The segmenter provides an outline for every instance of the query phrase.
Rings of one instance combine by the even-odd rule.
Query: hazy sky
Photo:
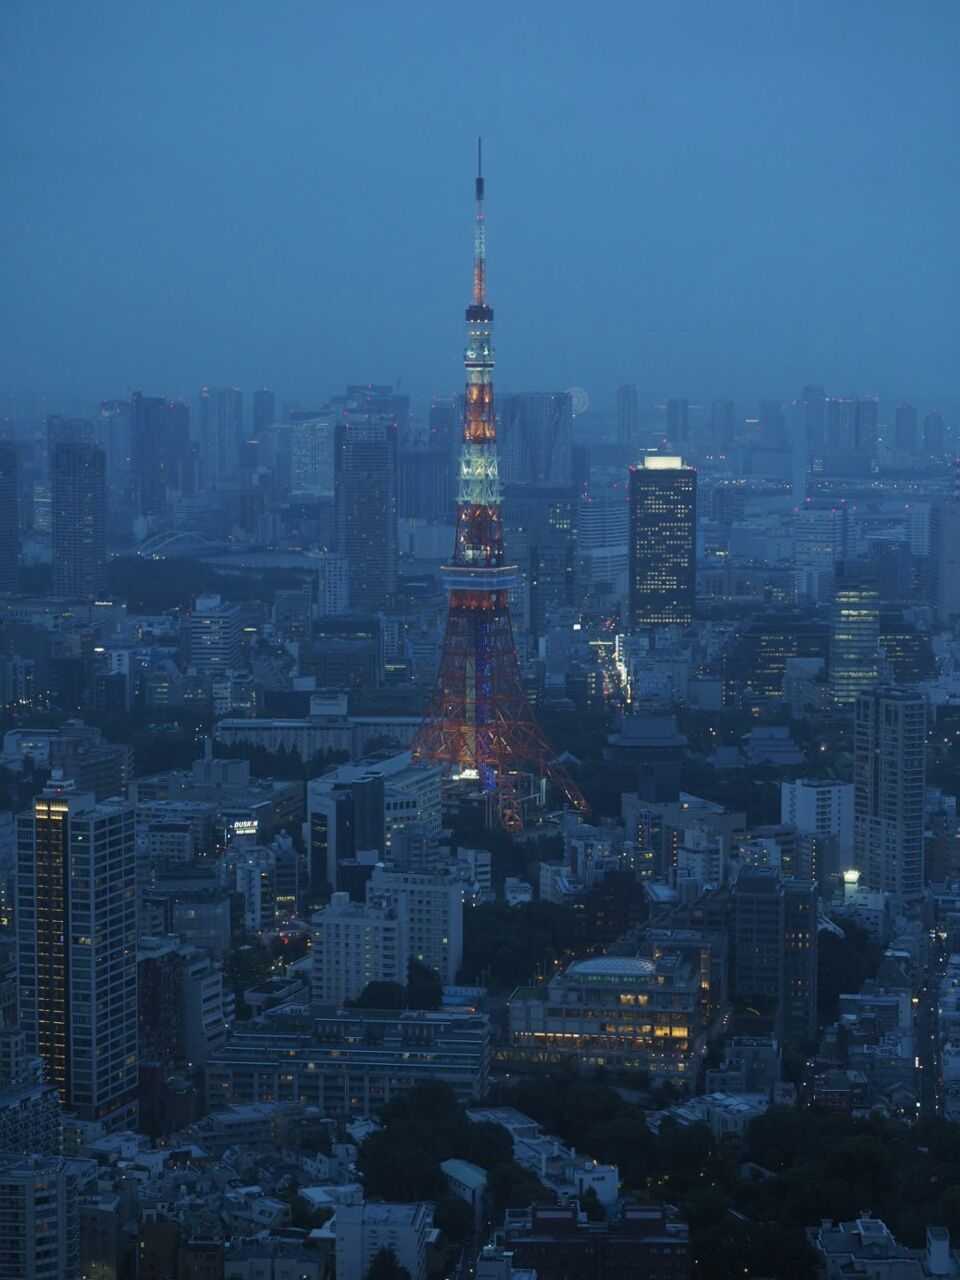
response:
[[[572,0],[453,3],[448,0],[144,0],[1,0],[0,26],[0,392],[108,397],[132,388],[193,396],[202,383],[274,386],[281,398],[333,393],[350,380],[396,381],[412,394],[459,389],[463,310],[469,294],[474,138],[483,132],[488,183],[489,284],[497,319],[498,385],[512,389],[586,386],[595,403],[611,400],[618,381],[638,381],[652,396],[787,395],[813,380],[836,392],[955,398],[960,360],[960,3],[956,0]]]

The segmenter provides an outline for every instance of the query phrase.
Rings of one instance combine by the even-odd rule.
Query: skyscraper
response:
[[[948,624],[960,617],[960,497],[953,496],[935,505],[930,511],[929,544],[929,554],[932,583],[932,600],[939,622]]]
[[[624,384],[617,387],[617,443],[624,447],[635,447],[639,430],[640,413],[639,396],[639,387],[634,384]]]
[[[916,451],[918,444],[918,416],[916,407],[909,404],[901,404],[896,407],[893,445],[901,452],[912,453]]]
[[[871,454],[876,450],[877,437],[878,401],[874,398],[835,397],[825,401],[825,452],[829,454]]]
[[[685,399],[669,399],[666,403],[666,438],[673,447],[682,448],[688,443],[689,425],[689,402]]]
[[[726,453],[732,446],[736,432],[735,407],[734,402],[727,400],[714,400],[711,406],[711,446],[716,452]]]
[[[946,451],[945,426],[943,415],[939,411],[935,410],[926,415],[923,422],[923,446],[926,453],[935,459],[942,459]]]
[[[808,454],[820,457],[824,453],[826,438],[826,398],[825,389],[821,386],[809,384],[802,388],[799,404],[805,448]]]
[[[189,493],[194,490],[191,455],[192,451],[190,436],[190,412],[188,403],[183,400],[172,400],[165,403],[165,422],[163,456],[163,476],[165,489]]]
[[[17,937],[20,1020],[31,1050],[43,1057],[47,1079],[59,1089],[65,1108],[86,1121],[101,1121],[109,1128],[127,1127],[135,1122],[138,1075],[135,866],[135,805],[115,798],[97,805],[92,794],[75,792],[71,783],[53,780],[17,822]]]
[[[777,869],[770,867],[743,868],[733,889],[734,917],[734,994],[740,999],[767,998],[773,1007],[777,1034],[807,1040],[817,1033],[817,885],[809,880],[783,879]]]
[[[856,698],[854,744],[854,859],[866,886],[916,900],[923,891],[926,705],[923,695],[894,686],[884,686],[861,694]]]
[[[829,658],[829,676],[831,699],[837,708],[851,708],[859,693],[877,684],[879,677],[879,641],[880,607],[879,570],[876,563],[866,560],[844,559],[837,562],[832,601]]]
[[[200,394],[200,435],[205,467],[205,482],[208,488],[216,488],[235,479],[238,471],[240,443],[242,438],[242,394],[238,388],[219,389],[203,388]]]
[[[568,392],[521,392],[501,396],[498,400],[498,456],[502,481],[506,484],[549,486],[569,484],[571,480],[572,397]]]
[[[264,429],[275,422],[275,397],[273,391],[263,388],[256,390],[253,394],[253,435],[255,439],[259,439]]]
[[[95,429],[96,441],[105,451],[107,482],[115,502],[119,499],[127,500],[132,472],[132,406],[130,400],[105,400],[101,402]]]
[[[761,444],[772,447],[780,447],[784,444],[786,431],[786,421],[780,400],[761,400],[758,404],[758,416]]]
[[[106,590],[106,543],[105,539],[106,501],[105,458],[103,450],[96,445],[83,443],[57,443],[53,448],[51,481],[53,590],[56,595],[84,598],[102,597]]]
[[[145,397],[137,390],[131,395],[130,408],[132,468],[134,483],[134,509],[137,515],[146,517],[159,515],[166,507],[167,419],[167,406],[163,397]]]
[[[337,550],[347,558],[350,586],[351,609],[374,612],[383,608],[389,595],[396,591],[398,560],[397,490],[397,425],[392,415],[360,412],[337,424],[335,440],[335,509]]]
[[[16,592],[20,553],[20,541],[18,507],[18,474],[16,450],[12,444],[0,442],[0,592]]]
[[[696,581],[696,470],[683,464],[681,457],[647,454],[639,465],[629,470],[629,609],[631,627],[658,625],[689,625],[694,614]]]

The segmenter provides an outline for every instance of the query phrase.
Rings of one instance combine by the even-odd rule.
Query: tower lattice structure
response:
[[[484,183],[478,148],[475,241],[472,300],[466,311],[467,342],[465,352],[466,390],[459,470],[457,531],[452,563],[443,567],[444,582],[449,594],[449,612],[436,682],[412,748],[414,757],[445,766],[452,776],[477,779],[483,790],[495,793],[498,819],[509,830],[522,830],[524,777],[533,774],[553,781],[576,809],[587,808],[582,794],[553,753],[535,717],[522,684],[509,611],[509,592],[517,580],[517,568],[506,561],[500,501],[493,388],[492,309],[486,301],[486,256],[484,214]]]

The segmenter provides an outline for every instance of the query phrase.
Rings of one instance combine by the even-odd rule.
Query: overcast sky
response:
[[[438,0],[153,0],[2,0],[0,17],[0,392],[105,397],[131,389],[194,396],[201,384],[271,385],[281,398],[332,394],[349,381],[397,381],[412,394],[457,391],[470,272],[475,137],[485,135],[490,297],[496,312],[497,384],[510,389],[585,386],[596,403],[611,402],[617,382],[638,381],[652,397],[793,395],[804,381],[883,397],[956,398],[960,364],[960,4],[955,0],[594,0],[518,0],[469,4]]]

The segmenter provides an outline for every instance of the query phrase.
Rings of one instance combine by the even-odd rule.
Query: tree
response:
[[[553,1202],[554,1196],[533,1173],[513,1162],[498,1165],[491,1170],[488,1177],[488,1191],[493,1221],[500,1221],[507,1209],[524,1209],[537,1202]]]
[[[875,975],[881,960],[880,949],[865,932],[852,922],[841,924],[844,936],[840,938],[831,932],[820,933],[818,947],[818,1011],[822,1025],[837,1018],[840,994],[858,992],[865,980]]]
[[[436,1202],[434,1216],[434,1225],[453,1243],[459,1246],[463,1244],[473,1236],[475,1227],[473,1211],[468,1203],[459,1197],[448,1195],[442,1197]]]
[[[603,1222],[606,1218],[606,1213],[594,1187],[588,1187],[584,1194],[580,1198],[580,1208],[586,1215],[588,1222]]]
[[[442,999],[442,986],[439,976],[435,970],[411,957],[408,967],[407,1007],[412,1010],[435,1010],[440,1008]]]
[[[401,1266],[394,1250],[390,1247],[382,1247],[374,1257],[365,1275],[364,1280],[411,1280],[409,1271]]]
[[[396,1010],[406,1008],[406,992],[401,985],[393,982],[375,981],[367,984],[359,996],[353,1001],[346,1001],[348,1007],[373,1010]]]

